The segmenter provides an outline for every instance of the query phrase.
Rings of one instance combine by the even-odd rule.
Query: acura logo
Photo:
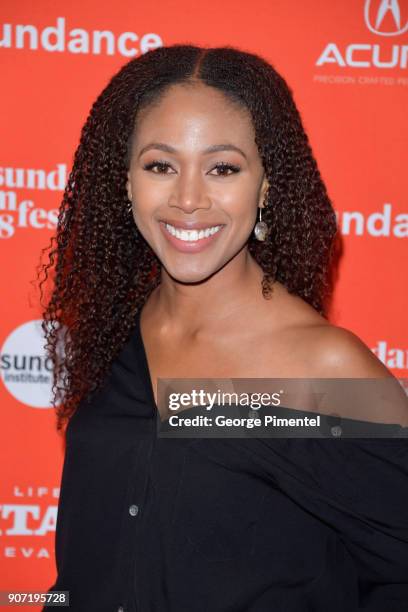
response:
[[[371,0],[365,0],[364,15],[367,28],[373,33],[383,36],[394,36],[402,34],[408,30],[408,18],[404,25],[401,25],[401,14],[399,0],[381,0],[376,15],[374,15],[375,11],[370,11],[371,5]],[[392,22],[394,26],[392,30],[384,31],[383,21],[388,19],[388,23]],[[375,21],[371,18],[375,17]],[[388,18],[388,12],[390,15]]]

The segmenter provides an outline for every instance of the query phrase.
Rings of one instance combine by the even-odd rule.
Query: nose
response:
[[[168,203],[171,208],[178,208],[188,214],[192,213],[199,209],[207,209],[211,207],[211,200],[206,191],[206,189],[201,177],[188,175],[186,173],[184,176],[180,175],[177,180]]]

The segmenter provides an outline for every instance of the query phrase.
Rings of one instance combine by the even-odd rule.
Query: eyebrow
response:
[[[246,160],[248,156],[238,147],[232,144],[216,144],[218,145],[213,145],[203,150],[203,154],[208,154],[220,151],[234,151],[240,153]],[[156,149],[161,150],[165,152],[172,153],[177,153],[177,149],[167,144],[158,142],[154,142],[149,144],[142,148],[138,156],[139,157],[148,150],[152,149]]]

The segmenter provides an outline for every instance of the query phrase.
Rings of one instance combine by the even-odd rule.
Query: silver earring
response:
[[[257,240],[261,241],[265,241],[268,232],[268,228],[267,224],[263,221],[262,220],[262,210],[260,206],[259,209],[259,219],[255,226],[254,231],[255,236]]]
[[[132,203],[130,200],[127,205],[127,212],[132,212]]]

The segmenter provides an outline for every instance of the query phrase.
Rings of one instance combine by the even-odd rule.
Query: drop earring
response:
[[[260,206],[259,209],[259,219],[255,226],[254,231],[255,236],[257,240],[261,241],[265,241],[268,232],[268,228],[267,224],[263,221],[262,220],[262,210]]]

